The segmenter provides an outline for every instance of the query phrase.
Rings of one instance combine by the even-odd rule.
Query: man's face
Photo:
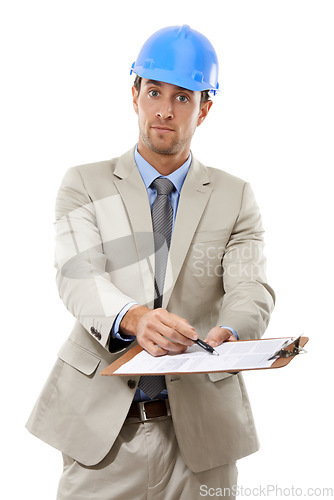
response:
[[[213,102],[209,101],[200,106],[201,92],[197,91],[195,92],[167,83],[152,80],[142,79],[139,95],[135,87],[132,88],[134,109],[138,115],[139,127],[139,150],[147,148],[156,153],[162,155],[189,154],[191,140],[196,128],[205,118]]]

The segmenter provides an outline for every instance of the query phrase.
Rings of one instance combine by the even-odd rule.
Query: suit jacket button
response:
[[[95,334],[96,331],[94,327],[93,326],[90,328],[90,332],[93,334]]]
[[[129,388],[132,389],[134,389],[136,385],[136,382],[135,381],[130,379],[127,383]]]
[[[100,340],[102,336],[100,332],[97,332],[96,335],[97,339]]]

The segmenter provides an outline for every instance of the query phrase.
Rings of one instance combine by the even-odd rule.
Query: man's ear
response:
[[[205,119],[208,114],[211,107],[213,103],[211,100],[209,100],[205,102],[201,107],[198,119],[197,126],[199,126]]]
[[[133,104],[134,109],[137,114],[138,114],[138,98],[139,94],[138,91],[135,86],[132,86],[132,90]]]

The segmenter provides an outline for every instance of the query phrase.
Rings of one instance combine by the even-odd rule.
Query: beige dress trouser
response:
[[[193,500],[217,496],[227,499],[234,499],[233,488],[237,483],[237,471],[236,462],[202,472],[194,473],[184,463],[179,450],[171,417],[160,417],[143,423],[133,418],[127,419],[118,437],[109,453],[99,464],[89,467],[80,464],[67,456],[63,454],[64,468],[59,484],[57,500]]]

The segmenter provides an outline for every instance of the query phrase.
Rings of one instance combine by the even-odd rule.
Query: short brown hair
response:
[[[201,90],[201,95],[200,106],[201,106],[206,102],[210,100],[210,97],[209,90],[203,90],[202,92]],[[140,91],[142,78],[140,76],[136,75],[133,85],[137,90],[139,95]]]

